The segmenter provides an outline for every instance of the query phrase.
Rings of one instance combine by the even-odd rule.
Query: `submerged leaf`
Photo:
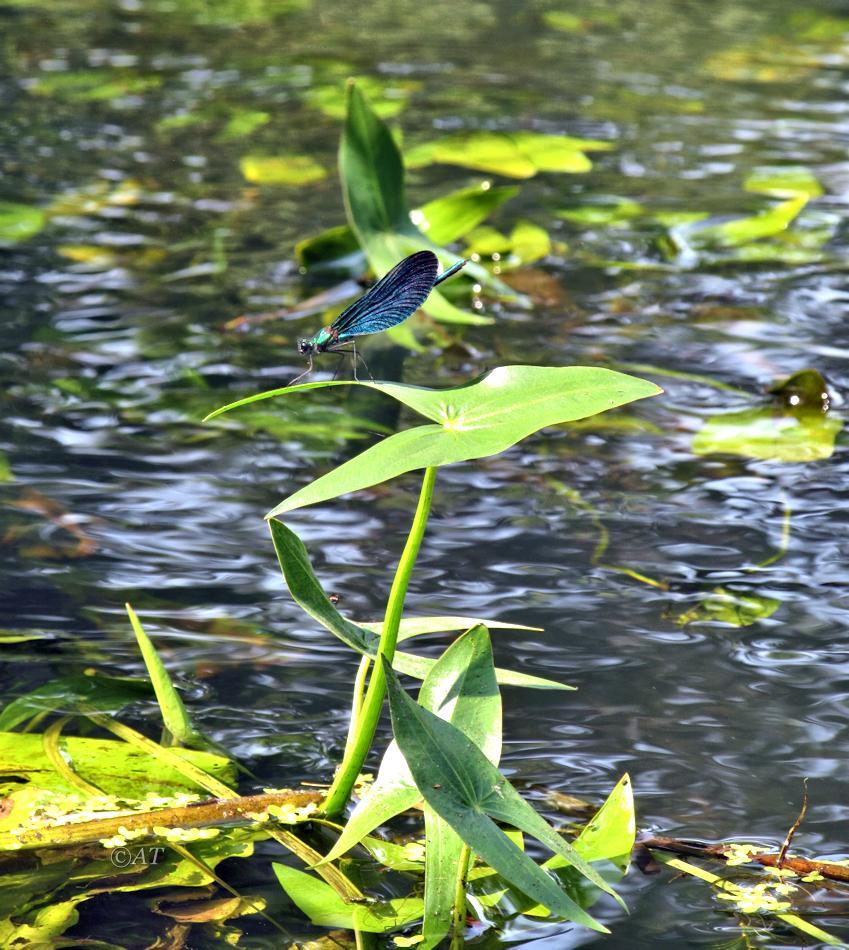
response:
[[[693,451],[699,455],[722,453],[740,455],[751,458],[793,462],[804,462],[827,458],[832,455],[836,436],[843,427],[842,421],[835,415],[813,410],[793,413],[767,406],[716,415],[710,418],[696,435],[693,442]]]
[[[328,174],[324,168],[308,156],[291,154],[268,157],[249,155],[240,159],[240,168],[246,180],[254,184],[299,186],[321,180]]]
[[[36,235],[43,228],[46,221],[46,216],[42,210],[32,206],[10,202],[0,201],[0,245],[4,243],[11,244],[26,240]]]
[[[722,587],[717,587],[692,608],[682,613],[675,618],[680,625],[701,622],[719,622],[738,628],[749,626],[761,619],[766,619],[777,611],[782,602],[777,599],[751,593],[742,593]]]

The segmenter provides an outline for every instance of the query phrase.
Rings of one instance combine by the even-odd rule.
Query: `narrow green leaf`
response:
[[[473,617],[451,615],[436,617],[404,617],[400,622],[398,638],[399,642],[419,635],[467,630],[476,625],[486,626],[489,630],[498,629],[509,629],[539,632],[542,628]],[[359,625],[379,635],[382,628],[382,620],[373,622],[361,622]]]
[[[489,636],[485,627],[477,625],[448,647],[431,668],[424,679],[419,696],[421,705],[441,718],[451,722],[481,750],[494,765],[498,763],[501,750],[501,704],[496,679]],[[373,830],[414,805],[421,797],[397,743],[393,741],[385,753],[375,782],[355,808],[341,835],[322,863],[333,860],[345,853]]]
[[[273,519],[269,524],[273,542],[285,581],[293,598],[305,612],[360,655],[375,658],[380,637],[371,630],[357,625],[342,616],[326,595],[313,571],[303,542],[282,522]],[[514,685],[523,687],[568,690],[573,688],[553,681],[514,671],[496,669],[497,682],[502,685]],[[398,671],[423,680],[436,661],[431,658],[422,657],[396,650],[393,664]]]
[[[347,219],[375,274],[382,277],[400,260],[414,251],[429,247],[446,263],[452,263],[455,257],[426,237],[412,222],[405,194],[404,169],[400,153],[388,127],[372,110],[366,98],[354,82],[349,82],[347,93],[347,113],[339,150],[339,168]],[[473,323],[490,322],[485,318],[463,312],[449,304],[439,292],[433,291],[422,308],[436,320]],[[473,277],[496,293],[515,299],[516,293],[480,266],[467,265],[467,270]]]
[[[425,856],[424,919],[422,929],[421,950],[430,950],[439,946],[451,930],[454,917],[454,905],[457,894],[457,884],[461,863],[465,865],[463,841],[445,820],[426,804],[424,808],[426,849]]]
[[[125,607],[151,680],[166,728],[177,741],[191,745],[201,739],[194,729],[184,705],[173,683],[152,642],[145,632],[132,606],[128,602]]]
[[[607,930],[581,908],[540,868],[508,839],[491,818],[503,820],[533,835],[561,855],[586,878],[606,892],[614,894],[599,875],[537,815],[471,741],[453,726],[414,703],[402,689],[394,673],[385,665],[395,737],[425,801],[449,824],[476,853],[507,880],[533,899],[547,906],[555,913],[602,932]]]
[[[302,912],[316,925],[327,927],[340,927],[372,933],[385,933],[404,926],[420,918],[423,911],[423,901],[415,897],[397,898],[389,901],[366,904],[350,903],[342,900],[328,884],[305,872],[274,862],[272,866],[281,886]]]

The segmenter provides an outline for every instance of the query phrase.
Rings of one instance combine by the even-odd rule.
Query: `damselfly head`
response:
[[[313,352],[314,347],[312,341],[303,339],[298,341],[297,348],[299,354],[303,355],[307,355]]]

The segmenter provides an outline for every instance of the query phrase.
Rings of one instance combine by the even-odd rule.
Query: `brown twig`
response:
[[[789,830],[780,849],[777,861],[777,866],[780,870],[784,865],[785,857],[794,836],[801,824],[805,816],[808,804],[807,785],[807,777],[803,781],[803,802],[799,813],[794,823]]]
[[[826,879],[849,883],[849,866],[825,861],[807,859],[793,856],[784,858],[780,852],[774,853],[750,854],[750,861],[766,867],[787,868],[801,877],[816,873]],[[725,861],[739,853],[733,846],[722,844],[712,845],[701,842],[662,836],[646,836],[639,839],[636,847],[642,849],[655,849],[683,855]]]
[[[270,806],[288,805],[302,807],[311,804],[320,805],[324,798],[323,793],[303,790],[280,790],[274,792],[223,800],[213,799],[183,806],[142,812],[129,812],[121,816],[79,821],[59,821],[43,824],[14,835],[7,833],[2,836],[7,846],[12,841],[18,848],[39,848],[91,843],[122,834],[124,830],[132,832],[148,829],[153,837],[153,828],[182,828],[203,827],[227,822],[250,821],[253,816],[265,813]]]

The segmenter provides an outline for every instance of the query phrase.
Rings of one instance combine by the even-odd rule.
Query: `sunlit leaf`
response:
[[[596,195],[585,204],[556,212],[558,217],[576,224],[588,227],[606,226],[611,227],[620,227],[630,222],[644,213],[644,208],[636,202],[630,199],[613,196]]]
[[[217,137],[223,140],[229,140],[245,138],[261,127],[267,124],[271,119],[271,113],[264,111],[243,109],[239,108],[230,117]]]
[[[404,160],[409,167],[422,167],[433,163],[452,164],[515,178],[529,178],[540,172],[558,172],[579,173],[589,171],[593,165],[585,152],[612,149],[612,143],[525,131],[509,132],[476,131],[457,133],[406,151]]]
[[[843,423],[836,415],[815,410],[793,413],[768,406],[715,415],[708,420],[693,439],[693,451],[700,456],[721,453],[788,462],[803,462],[828,458],[833,454],[835,437],[842,429]]]
[[[517,186],[492,187],[488,181],[479,185],[469,187],[434,200],[411,212],[411,217],[414,224],[433,241],[439,244],[445,244],[461,238],[478,225],[505,202],[520,192]]]
[[[38,234],[46,222],[46,217],[43,210],[29,205],[0,201],[0,244],[11,244],[26,240]]]
[[[307,184],[321,180],[326,177],[327,171],[309,156],[291,154],[271,157],[253,156],[244,156],[240,161],[240,168],[245,178],[251,183],[267,185],[289,185],[294,186]]]
[[[121,741],[64,736],[62,740],[62,749],[77,773],[106,792],[135,798],[148,791],[196,790],[197,786],[179,771]],[[18,776],[43,788],[71,790],[53,769],[43,750],[41,735],[1,732],[0,737],[0,772],[5,775]],[[171,753],[217,778],[229,783],[234,780],[234,768],[229,760],[208,753],[184,749],[172,749]]]
[[[510,247],[511,257],[515,258],[518,264],[525,265],[533,263],[545,257],[551,253],[551,238],[546,230],[530,221],[522,220],[515,225],[510,235],[511,249]]]
[[[73,102],[92,102],[113,100],[127,96],[138,96],[158,87],[164,82],[162,76],[156,75],[143,76],[120,70],[95,70],[84,71],[65,71],[42,74],[29,86],[30,91],[38,95],[61,98]]]
[[[588,21],[584,18],[574,13],[563,10],[546,11],[543,15],[543,20],[548,27],[559,31],[569,33],[580,33],[585,32],[588,26]]]
[[[148,671],[165,726],[174,738],[180,742],[190,744],[197,742],[200,738],[193,726],[183,703],[173,683],[152,642],[144,630],[133,608],[127,603],[125,607],[141,653]]]
[[[436,423],[400,431],[288,497],[267,516],[273,519],[289,510],[323,501],[386,481],[405,472],[497,454],[541,428],[590,416],[662,392],[655,384],[599,367],[556,367],[510,366],[493,369],[476,381],[456,388],[436,390],[399,384],[356,381],[331,381],[302,384],[251,396],[211,413],[209,417],[271,396],[289,395],[327,386],[342,385],[364,386],[387,394]]]
[[[511,241],[509,237],[491,226],[482,226],[476,228],[466,235],[466,244],[464,253],[469,256],[476,255],[480,257],[492,257],[497,254],[507,254],[511,247]]]
[[[754,169],[745,180],[744,186],[747,191],[785,198],[804,196],[815,199],[823,194],[823,188],[813,172],[804,166],[765,166]]]
[[[799,195],[754,215],[713,224],[698,222],[672,232],[673,239],[683,236],[686,243],[695,248],[728,247],[736,247],[776,235],[784,231],[800,213],[809,200],[807,195]]]
[[[401,113],[407,105],[411,95],[421,87],[422,83],[416,80],[392,78],[388,79],[372,76],[358,76],[356,80],[357,85],[368,98],[376,115],[383,119],[391,118]],[[333,119],[343,119],[346,113],[346,99],[343,85],[336,80],[323,84],[314,85],[305,92],[305,102]]]
[[[318,878],[299,870],[274,862],[272,866],[280,884],[299,909],[316,925],[327,927],[341,927],[372,933],[386,933],[422,918],[423,904],[421,898],[414,897],[398,898],[388,901],[359,904],[344,901],[328,884]]]

